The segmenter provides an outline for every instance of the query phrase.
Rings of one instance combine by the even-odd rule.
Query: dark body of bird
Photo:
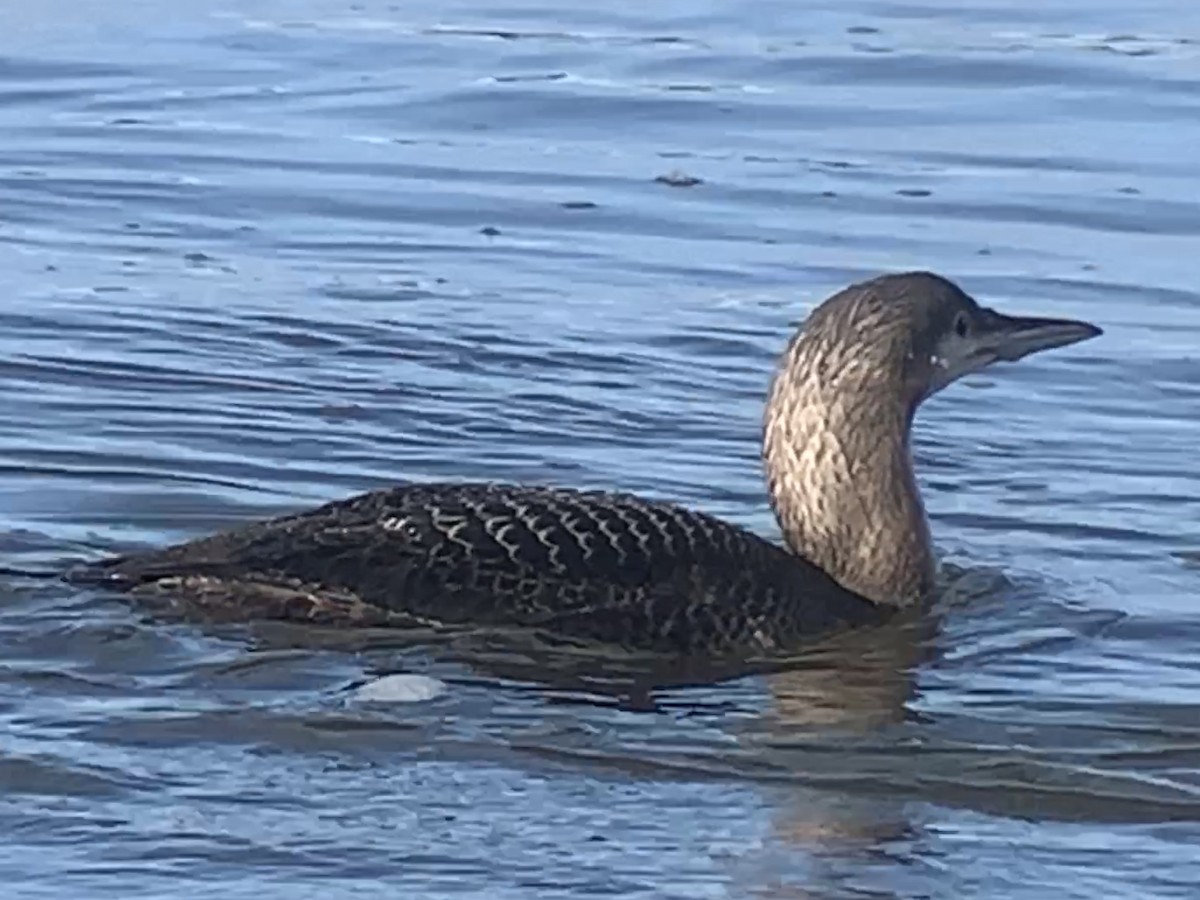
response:
[[[339,624],[381,625],[422,622],[518,625],[634,649],[695,653],[766,652],[795,645],[807,635],[881,619],[885,609],[846,590],[816,566],[745,529],[706,514],[626,494],[479,483],[409,484],[337,501],[303,513],[260,522],[164,550],[104,561],[79,570],[74,577],[157,597],[218,619],[287,619]]]

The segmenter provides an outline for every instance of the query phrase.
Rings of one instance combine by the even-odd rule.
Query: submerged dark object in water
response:
[[[911,462],[910,435],[913,417],[922,400],[971,371],[1098,336],[1101,329],[1081,321],[1006,316],[982,306],[948,280],[928,272],[882,276],[847,288],[821,303],[791,340],[777,367],[764,415],[763,453],[770,497],[786,547],[708,515],[626,494],[484,483],[414,484],[373,492],[168,548],[92,563],[69,574],[71,580],[101,583],[226,620],[269,618],[360,624],[460,623],[535,627],[574,638],[648,650],[711,655],[782,650],[840,625],[866,624],[930,596],[936,567],[929,527]]]

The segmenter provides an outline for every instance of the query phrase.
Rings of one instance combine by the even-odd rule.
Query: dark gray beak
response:
[[[985,308],[978,340],[997,360],[1015,361],[1031,354],[1073,344],[1099,336],[1103,333],[1100,328],[1090,323],[1078,320],[1009,316]]]

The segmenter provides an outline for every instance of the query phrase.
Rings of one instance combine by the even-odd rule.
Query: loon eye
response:
[[[960,313],[956,317],[954,324],[955,333],[960,337],[966,337],[970,329],[968,318],[964,313]]]

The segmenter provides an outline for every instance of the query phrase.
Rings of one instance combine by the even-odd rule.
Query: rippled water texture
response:
[[[1200,350],[1200,7],[1186,0],[926,4],[733,1],[582,4],[284,1],[43,3],[6,5],[0,49],[0,566],[33,571],[139,544],[156,544],[401,479],[496,478],[626,488],[699,506],[770,532],[755,444],[765,379],[794,322],[832,289],[881,270],[934,267],[999,308],[1094,319],[1106,337],[978,377],[931,401],[918,422],[918,466],[951,586],[932,620],[823,643],[786,671],[654,688],[642,671],[612,672],[486,636],[391,638],[150,621],[115,598],[9,574],[0,580],[0,863],[6,897],[424,897],[1184,898],[1200,895]],[[355,687],[391,671],[424,673],[448,684],[441,695],[410,705],[370,703]]]

